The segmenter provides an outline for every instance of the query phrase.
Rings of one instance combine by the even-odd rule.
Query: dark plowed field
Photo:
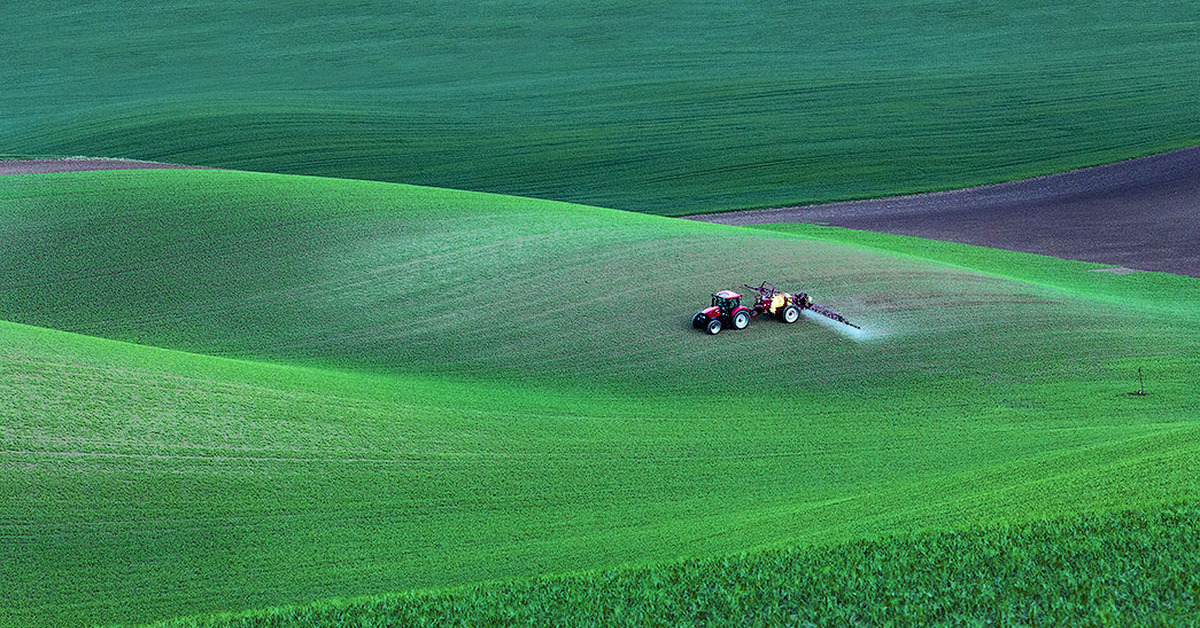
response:
[[[1062,258],[1112,264],[1139,270],[1168,272],[1200,277],[1200,146],[1153,156],[1061,174],[1002,184],[937,193],[821,205],[690,216],[691,219],[735,225],[793,222],[815,223],[943,240],[1056,256]]]
[[[5,161],[0,161],[0,175],[27,174],[81,171],[138,169],[163,169],[198,168],[194,166],[134,160],[115,159],[69,158],[67,159],[40,159]]]

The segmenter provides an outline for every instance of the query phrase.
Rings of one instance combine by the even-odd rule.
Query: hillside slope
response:
[[[787,549],[651,566],[412,593],[164,622],[163,628],[228,628],[342,626],[402,627],[416,625],[550,625],[671,626],[698,624],[713,626],[776,625],[840,626],[851,625],[1189,625],[1200,611],[1200,511],[1193,503],[1132,511],[1120,511],[1013,526],[895,537],[822,548]]]
[[[1085,510],[1160,504],[1198,495],[1194,325],[1200,320],[1195,279],[1150,273],[1122,276],[1086,272],[1097,266],[965,246],[940,262],[840,241],[838,229],[797,236],[531,200],[386,184],[205,170],[144,170],[0,177],[0,320],[0,482],[0,575],[6,583],[2,625],[62,625],[138,621],[734,552],[765,546],[826,544],[896,532],[1032,519]],[[853,338],[809,319],[791,326],[758,320],[746,331],[710,337],[690,329],[689,318],[713,290],[765,279],[809,292],[865,327]],[[1130,398],[1142,365],[1151,395]]]
[[[467,8],[459,3],[326,2],[163,1],[152,11],[131,0],[88,5],[58,0],[9,6],[0,28],[0,86],[0,144],[8,154],[113,156],[253,170],[391,181],[515,194],[667,214],[777,206],[951,188],[1016,179],[1200,144],[1200,109],[1195,107],[1200,49],[1194,5],[1184,0],[1158,1],[1151,10],[1119,0],[1062,0],[1047,4],[924,0],[778,3],[526,1]]]

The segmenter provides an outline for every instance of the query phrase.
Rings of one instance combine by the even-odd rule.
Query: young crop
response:
[[[1079,512],[1171,503],[1200,495],[1200,442],[1193,356],[1200,352],[1193,278],[1089,274],[1070,262],[972,249],[943,249],[930,261],[841,230],[801,237],[541,201],[377,183],[215,171],[133,171],[0,176],[0,320],[0,383],[0,625],[53,626],[137,622],[577,571],[727,555],[756,547],[825,546],[897,533],[1023,522]],[[815,295],[879,335],[862,343],[808,322],[757,326],[713,339],[689,325],[698,298],[759,277]],[[607,612],[633,623],[670,611],[697,623],[744,610],[777,619],[792,602],[750,602],[754,594],[672,570],[637,599],[614,599]],[[812,601],[844,621],[858,611],[838,599],[853,588]],[[1139,364],[1154,381],[1150,396],[1127,396]],[[877,551],[849,571],[870,592]],[[740,261],[734,268],[711,264],[713,250]]]
[[[462,588],[268,610],[247,614],[176,620],[154,625],[159,628],[236,628],[322,626],[508,625],[689,626],[1002,625],[1171,625],[1191,623],[1200,611],[1200,506],[1187,503],[1136,511],[1100,513],[1022,525],[903,536],[817,548],[787,549],[559,577],[491,583]]]

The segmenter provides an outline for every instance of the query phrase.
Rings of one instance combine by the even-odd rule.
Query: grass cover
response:
[[[58,0],[7,7],[0,33],[5,62],[0,69],[0,144],[8,154],[119,156],[266,171],[393,181],[541,197],[656,213],[681,214],[942,189],[1022,178],[1200,143],[1200,111],[1194,106],[1200,50],[1194,6],[1185,0],[1156,2],[1152,10],[1117,0],[1039,3],[946,1],[742,3],[707,2],[509,2],[479,7],[452,2],[398,3],[234,2],[159,2],[153,12],[129,0],[90,5]]]
[[[568,576],[483,584],[464,588],[266,610],[245,614],[182,619],[155,624],[157,628],[232,628],[326,626],[348,627],[522,625],[597,626],[693,626],[1000,625],[1189,625],[1200,613],[1200,508],[1193,503],[1135,511],[1099,513],[1022,525],[895,537],[820,548],[788,549]]]
[[[1155,506],[1200,497],[1200,429],[1195,411],[1196,279],[1147,274],[1116,276],[1055,259],[970,249],[956,266],[861,245],[852,231],[824,230],[819,239],[540,201],[388,184],[216,171],[112,171],[4,177],[0,187],[0,320],[0,382],[0,625],[47,626],[137,622],[584,570],[718,556],[760,548],[837,544],[889,534],[1028,521],[1085,511]],[[855,338],[807,319],[793,326],[758,320],[746,331],[710,337],[691,329],[689,319],[713,290],[763,278],[809,293],[865,327]],[[1139,365],[1145,368],[1148,396],[1131,398]]]

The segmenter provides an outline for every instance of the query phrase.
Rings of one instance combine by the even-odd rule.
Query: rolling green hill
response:
[[[89,5],[59,0],[8,6],[0,28],[0,146],[5,153],[128,157],[255,170],[391,181],[515,194],[657,213],[682,214],[949,188],[1022,178],[1200,143],[1198,24],[1192,2],[1173,0],[1146,6],[1113,0],[1038,3],[945,1],[761,2],[510,2],[468,6],[456,2],[392,3],[159,2],[153,11],[128,0]]]
[[[1200,511],[1192,504],[1075,517],[1015,526],[895,537],[877,541],[860,541],[827,548],[780,550],[659,565],[411,593],[163,622],[162,628],[229,628],[341,626],[603,625],[607,626],[884,625],[1190,625],[1200,613]]]
[[[1193,381],[1200,310],[1196,280],[1168,275],[1090,273],[1097,265],[970,247],[915,248],[909,239],[809,227],[796,234],[719,226],[552,202],[379,183],[220,171],[179,170],[23,175],[0,178],[0,335],[0,576],[5,586],[0,625],[62,625],[143,621],[545,574],[723,555],[759,548],[834,544],[888,534],[1034,520],[1085,511],[1154,506],[1198,497],[1200,434]],[[807,292],[865,327],[853,337],[811,319],[789,326],[767,320],[714,338],[694,331],[687,321],[713,290],[766,279]],[[1139,365],[1146,371],[1149,396],[1131,397]]]

